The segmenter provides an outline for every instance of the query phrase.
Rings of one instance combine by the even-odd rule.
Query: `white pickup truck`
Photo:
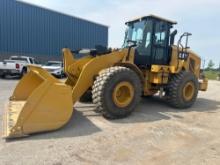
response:
[[[12,56],[7,60],[2,61],[4,62],[0,62],[0,77],[4,78],[6,75],[10,75],[12,76],[17,75],[21,77],[25,74],[27,73],[27,65],[31,64],[34,65],[39,65],[34,58],[25,56]]]

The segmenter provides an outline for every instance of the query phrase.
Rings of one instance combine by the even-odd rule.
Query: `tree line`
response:
[[[220,71],[220,64],[219,62],[219,67],[215,68],[214,69],[215,63],[214,64],[213,60],[209,60],[207,67],[204,69],[207,71],[212,71],[210,70],[215,71]]]

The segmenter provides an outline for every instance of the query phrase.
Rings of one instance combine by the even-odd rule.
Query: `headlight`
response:
[[[58,70],[54,70],[54,72],[60,74],[61,73],[61,69],[56,69]]]

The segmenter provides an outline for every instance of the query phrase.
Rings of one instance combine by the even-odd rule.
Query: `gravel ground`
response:
[[[199,97],[196,103],[192,108],[182,111],[178,111],[169,107],[158,98],[147,99],[143,99],[135,112],[129,117],[125,119],[113,121],[108,121],[98,114],[93,112],[94,106],[91,104],[82,104],[78,103],[74,106],[76,110],[71,120],[67,126],[57,131],[50,133],[38,134],[25,138],[8,141],[0,138],[0,165],[10,165],[14,164],[23,165],[39,165],[43,164],[50,165],[80,164],[97,165],[110,164],[108,165],[127,164],[141,164],[166,165],[170,164],[181,165],[220,165],[220,82],[214,81],[209,81],[209,90],[206,92],[200,92]],[[2,121],[2,113],[5,102],[12,92],[18,80],[4,80],[0,79],[0,118]]]

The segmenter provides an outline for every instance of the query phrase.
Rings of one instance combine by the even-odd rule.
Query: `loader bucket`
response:
[[[29,70],[28,74],[23,77],[18,84],[12,96],[11,96],[3,117],[3,138],[10,138],[26,136],[33,133],[49,131],[55,130],[61,127],[67,123],[71,117],[73,112],[72,91],[71,87],[53,77],[46,71],[39,67],[33,66],[29,66]]]

